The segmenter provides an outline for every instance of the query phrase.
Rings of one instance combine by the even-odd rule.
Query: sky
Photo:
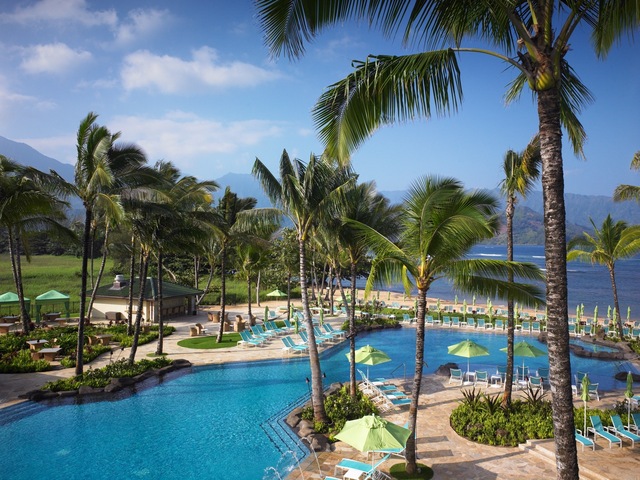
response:
[[[144,0],[99,1],[79,0],[0,1],[0,135],[29,145],[64,163],[75,164],[75,136],[79,123],[91,110],[100,115],[97,122],[120,134],[122,142],[135,143],[145,151],[151,164],[158,160],[172,161],[186,175],[194,175],[201,180],[216,179],[227,173],[249,173],[257,157],[275,173],[284,148],[291,156],[307,161],[311,154],[322,154],[311,115],[312,107],[325,88],[352,72],[351,61],[365,59],[368,54],[410,54],[397,40],[386,38],[362,24],[350,23],[326,30],[308,46],[302,59],[270,58],[252,1]],[[498,61],[483,55],[467,54],[460,57],[464,99],[456,114],[381,128],[354,153],[352,161],[361,181],[375,180],[379,190],[404,190],[421,175],[432,174],[457,177],[469,188],[496,188],[502,177],[502,158],[508,149],[522,150],[537,131],[536,103],[527,91],[518,102],[505,106],[504,93],[515,73]],[[595,58],[586,33],[577,31],[567,59],[596,98],[579,116],[587,131],[586,160],[576,158],[568,145],[563,148],[566,192],[610,196],[620,183],[640,184],[640,174],[628,168],[634,153],[640,150],[640,54],[626,38],[603,60]]]

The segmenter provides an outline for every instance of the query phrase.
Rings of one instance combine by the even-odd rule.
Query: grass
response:
[[[33,302],[38,295],[53,289],[70,296],[70,306],[73,316],[78,310],[81,280],[81,258],[67,255],[61,256],[45,255],[31,256],[31,262],[27,262],[23,256],[21,260],[23,283],[25,296],[31,299],[33,309]],[[8,254],[1,254],[0,259],[0,294],[10,291],[15,292],[15,287],[12,275],[10,260]],[[113,260],[108,259],[103,277],[103,283],[112,279]],[[96,259],[94,270],[96,276],[97,275],[101,259]],[[63,308],[61,304],[54,307],[61,309]],[[17,314],[17,307],[9,307],[14,309]],[[0,313],[9,313],[1,310]],[[48,306],[44,306],[45,312]]]
[[[241,340],[240,334],[236,333],[228,333],[223,335],[222,343],[216,343],[216,336],[212,336],[194,337],[182,340],[178,342],[179,346],[187,348],[200,349],[210,349],[229,348],[237,346],[237,342]]]
[[[419,470],[416,474],[410,474],[406,473],[406,463],[402,462],[394,465],[390,469],[390,473],[392,478],[400,480],[427,480],[433,478],[434,473],[431,468],[423,464],[418,463],[417,465]]]

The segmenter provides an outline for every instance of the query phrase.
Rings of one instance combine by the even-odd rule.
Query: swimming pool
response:
[[[0,443],[3,447],[3,459],[0,463],[0,477],[15,480],[31,479],[46,472],[48,477],[56,479],[158,479],[175,480],[187,478],[214,479],[278,478],[270,467],[276,467],[283,472],[301,456],[293,448],[284,452],[275,447],[269,434],[271,421],[309,391],[305,378],[309,376],[308,358],[201,367],[194,369],[194,374],[182,376],[122,400],[70,405],[44,409],[34,408],[36,412],[0,427]],[[466,365],[466,359],[447,355],[447,346],[469,338],[489,348],[492,355],[471,360],[472,368],[492,368],[506,363],[506,355],[498,350],[506,344],[506,336],[492,333],[478,333],[464,330],[426,329],[426,373],[432,373],[442,364],[451,361]],[[357,340],[358,346],[372,344],[386,352],[394,360],[371,368],[372,375],[392,376],[412,375],[414,362],[415,329],[407,329],[361,334]],[[589,372],[592,382],[599,382],[602,390],[624,387],[625,383],[612,380],[614,371],[630,369],[628,364],[572,357],[572,369]],[[344,354],[348,349],[347,341],[322,354],[323,369],[327,376],[326,383],[348,380],[348,366]],[[547,365],[547,357],[524,359],[531,369]],[[531,336],[518,335],[517,340],[523,337],[543,350],[547,349]],[[0,420],[12,410],[0,411]]]
[[[616,348],[583,341],[578,339],[571,339],[570,344],[578,346],[588,351],[595,352],[601,352],[616,353],[621,351]]]

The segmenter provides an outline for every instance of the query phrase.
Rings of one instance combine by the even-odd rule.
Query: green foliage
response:
[[[391,467],[389,472],[392,478],[399,480],[429,480],[433,478],[434,474],[433,470],[429,467],[421,463],[417,463],[418,472],[414,474],[410,474],[406,473],[406,462],[402,462],[396,464]]]
[[[551,438],[553,434],[553,427],[550,402],[538,398],[534,401],[513,401],[509,409],[502,408],[500,404],[500,395],[488,396],[473,389],[466,392],[465,397],[460,404],[452,413],[450,420],[452,428],[460,435],[470,440],[489,445],[515,446],[529,439]]]
[[[543,392],[542,389],[532,389],[531,386],[528,386],[527,390],[524,391],[525,398],[527,399],[527,402],[535,406],[540,405],[545,401],[544,398],[546,396],[546,392]]]
[[[82,386],[90,386],[96,388],[104,387],[109,384],[112,378],[134,377],[143,373],[148,370],[161,368],[170,364],[170,360],[164,357],[159,357],[153,360],[143,359],[130,366],[126,358],[119,360],[99,369],[91,369],[81,375],[48,383],[42,387],[43,390],[60,391],[75,390]]]
[[[20,350],[3,355],[0,361],[0,373],[25,373],[45,371],[50,369],[50,364],[45,360],[33,360],[29,350]]]

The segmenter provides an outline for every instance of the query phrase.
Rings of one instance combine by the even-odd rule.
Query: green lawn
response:
[[[80,290],[81,259],[73,256],[62,256],[42,255],[31,257],[31,262],[27,262],[22,256],[22,273],[25,296],[33,300],[40,294],[53,289],[70,296],[71,310],[73,311],[78,309]],[[10,291],[15,292],[10,261],[8,254],[1,254],[0,259],[0,294]],[[108,259],[102,283],[112,280],[111,269],[114,263]],[[98,271],[100,258],[96,260],[95,267],[96,276]]]
[[[212,349],[236,347],[238,341],[242,339],[239,333],[227,333],[223,335],[222,343],[216,343],[216,335],[209,336],[195,337],[182,340],[178,342],[178,345],[186,348],[203,349]]]

